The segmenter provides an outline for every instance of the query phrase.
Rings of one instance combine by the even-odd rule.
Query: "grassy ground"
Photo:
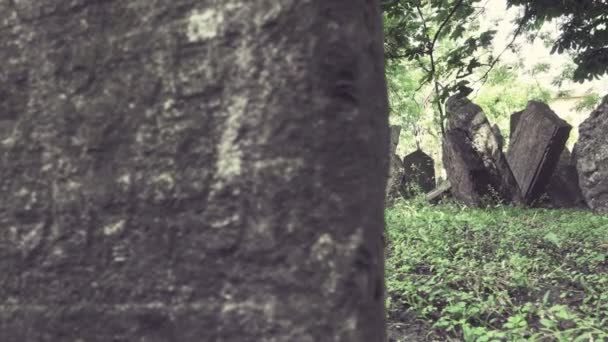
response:
[[[525,209],[502,207],[485,210],[463,209],[456,205],[433,207],[414,202],[402,202],[386,212],[388,242],[386,249],[387,256],[386,275],[388,291],[389,329],[394,332],[413,321],[427,332],[423,335],[426,340],[443,341],[608,341],[608,216],[598,216],[588,212],[561,210]],[[393,341],[413,341],[413,337],[400,337],[393,333]]]

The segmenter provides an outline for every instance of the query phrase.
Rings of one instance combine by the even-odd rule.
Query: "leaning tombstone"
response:
[[[586,202],[590,208],[599,213],[608,213],[608,106],[608,96],[606,96],[601,103],[579,127],[579,139],[575,146],[574,152],[580,187]]]
[[[11,129],[0,129],[0,223],[0,342],[49,342],[346,341],[385,341],[384,322],[383,228],[389,127],[383,61],[381,1],[245,1],[85,1],[42,0],[38,1],[0,1],[0,95],[0,109],[11,108],[0,124]]]
[[[436,186],[435,175],[435,168],[434,161],[431,156],[430,156],[419,149],[403,158],[403,167],[404,169],[402,185],[402,193],[405,198],[410,198],[418,194],[423,194],[433,190]]]
[[[558,163],[572,127],[566,122],[557,116],[546,104],[536,101],[530,101],[527,107],[523,112],[512,137],[507,156],[511,169],[517,181],[526,204],[531,205],[535,203],[545,191],[545,189],[549,182]]]
[[[402,191],[403,186],[404,168],[403,162],[397,154],[393,154],[390,159],[388,182],[387,181],[386,195],[385,202],[387,207],[393,206],[397,200],[403,196]]]
[[[446,110],[448,117],[446,133],[443,139],[443,160],[448,179],[451,185],[451,192],[455,199],[469,206],[478,207],[497,202],[508,203],[520,203],[519,191],[517,184],[490,124],[481,108],[462,95],[456,95],[449,98],[446,104]]]

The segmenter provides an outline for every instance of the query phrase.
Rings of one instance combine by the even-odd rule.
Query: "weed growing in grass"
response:
[[[465,209],[453,203],[431,208],[420,201],[398,203],[386,212],[388,243],[386,273],[389,319],[395,321],[404,310],[412,313],[433,327],[428,338],[437,340],[492,341],[608,341],[608,216],[598,216],[584,211],[531,209],[500,207],[488,209]]]

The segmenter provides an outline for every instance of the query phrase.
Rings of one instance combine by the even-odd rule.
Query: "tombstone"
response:
[[[492,126],[492,130],[497,140],[499,150],[503,151],[504,147],[505,139],[504,141],[504,136],[503,136],[499,127],[496,123]]]
[[[451,192],[456,199],[471,207],[480,207],[494,202],[515,203],[521,202],[517,184],[510,170],[506,159],[487,119],[481,108],[473,103],[465,97],[458,95],[449,98],[445,105],[448,118],[446,134],[443,140],[443,160],[448,179],[451,185]]]
[[[404,171],[402,185],[402,192],[404,197],[409,198],[413,197],[418,193],[426,193],[433,190],[436,185],[434,159],[419,149],[403,158],[403,163]]]
[[[390,160],[388,182],[387,182],[385,203],[387,207],[391,207],[396,201],[396,200],[402,196],[401,192],[404,170],[403,160],[395,153],[398,145],[401,128],[400,126],[390,126]]]
[[[572,127],[566,122],[558,117],[546,104],[535,101],[530,101],[526,109],[522,114],[516,129],[513,134],[507,156],[512,171],[519,184],[522,196],[527,205],[531,205],[536,202],[545,191],[559,160],[561,154],[565,147],[570,131]]]
[[[586,202],[594,211],[605,214],[608,213],[608,149],[605,147],[608,146],[608,96],[606,96],[601,103],[579,127],[579,139],[575,146],[574,151],[579,180],[580,187]]]
[[[578,175],[575,163],[573,163],[570,151],[565,147],[561,155],[555,170],[546,189],[547,200],[549,205],[554,208],[587,208],[579,186]]]
[[[23,94],[10,100],[0,95],[0,108],[13,108],[0,122],[11,129],[0,131],[0,206],[0,306],[0,341],[113,341],[154,342],[185,341],[384,341],[383,255],[384,195],[388,165],[388,114],[383,68],[382,24],[379,1],[356,2],[312,0],[302,5],[293,1],[128,1],[0,1],[0,58],[0,94]]]
[[[402,197],[402,192],[404,171],[404,167],[403,162],[397,154],[393,154],[390,159],[389,174],[386,191],[386,195],[385,202],[387,207],[391,207],[398,199]]]

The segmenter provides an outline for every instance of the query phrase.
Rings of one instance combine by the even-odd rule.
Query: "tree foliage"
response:
[[[445,118],[443,104],[448,96],[456,92],[468,92],[471,77],[480,66],[494,66],[496,58],[489,54],[483,56],[477,52],[488,48],[491,45],[495,31],[480,31],[477,19],[483,12],[482,0],[384,0],[383,5],[385,16],[385,51],[388,60],[406,60],[422,72],[419,82],[419,89],[430,83],[433,94],[433,101],[439,116],[438,120],[442,131]]]
[[[534,30],[540,28],[543,23],[556,19],[559,24],[560,35],[553,45],[552,52],[562,53],[568,51],[573,54],[576,67],[573,74],[573,80],[581,82],[608,74],[608,0],[507,0],[509,6],[523,6],[525,15],[520,19],[520,24],[526,25],[528,30]]]

